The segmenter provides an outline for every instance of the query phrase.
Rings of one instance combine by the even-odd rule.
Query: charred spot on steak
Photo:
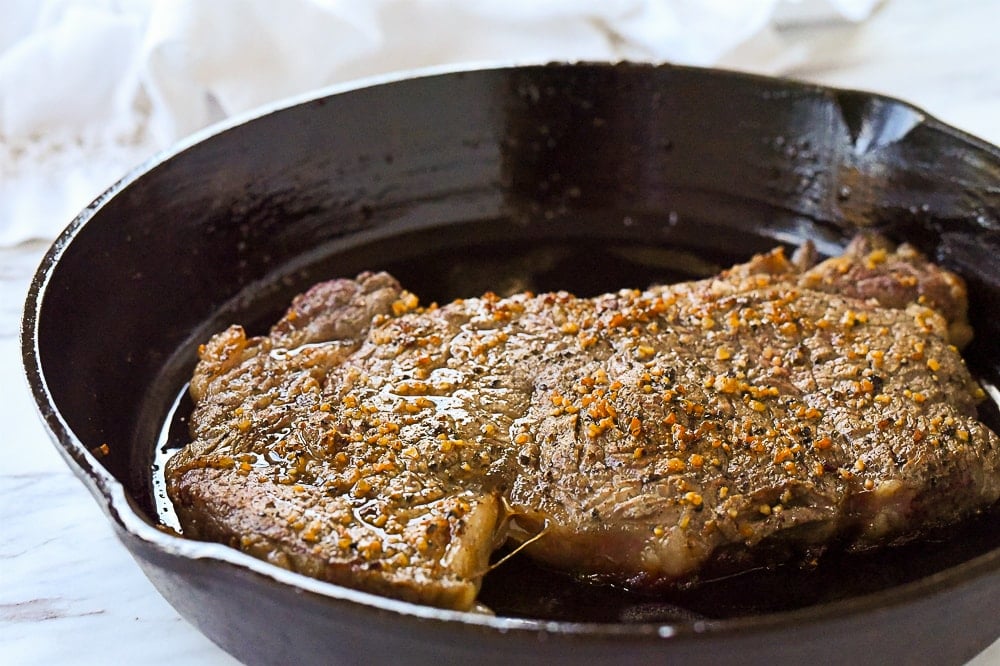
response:
[[[862,235],[842,255],[816,264],[814,249],[806,248],[789,260],[779,248],[711,278],[579,299],[566,292],[473,298],[424,307],[388,274],[372,273],[320,283],[299,296],[267,336],[249,337],[235,325],[204,344],[192,382],[191,443],[167,463],[166,486],[186,536],[228,543],[266,561],[324,580],[419,603],[469,610],[496,548],[521,544],[526,554],[550,567],[636,586],[684,584],[707,570],[750,568],[795,556],[816,557],[834,540],[860,550],[914,538],[996,502],[1000,494],[1000,439],[976,418],[976,405],[984,396],[957,351],[971,338],[964,285],[958,277],[930,263],[913,249]]]

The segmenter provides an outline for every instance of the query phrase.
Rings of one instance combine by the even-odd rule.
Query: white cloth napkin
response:
[[[265,103],[334,83],[387,72],[454,63],[565,60],[637,60],[725,66],[775,74],[797,58],[776,41],[772,26],[791,21],[840,19],[860,22],[872,12],[877,0],[347,0],[5,0],[0,25],[0,246],[54,236],[96,195],[135,164],[194,130]]]

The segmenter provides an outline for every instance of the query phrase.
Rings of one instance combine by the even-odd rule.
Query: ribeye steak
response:
[[[202,347],[190,389],[195,404],[189,445],[169,461],[166,483],[186,536],[223,542],[287,568],[328,581],[403,599],[457,609],[472,607],[491,554],[504,542],[525,543],[525,554],[556,568],[640,587],[692,580],[707,568],[734,571],[777,559],[814,557],[832,541],[857,550],[911,538],[992,504],[1000,495],[1000,440],[975,415],[982,393],[957,351],[969,339],[964,283],[906,246],[895,248],[876,238],[858,237],[843,255],[813,265],[808,248],[789,260],[780,248],[705,280],[578,298],[565,292],[472,298],[425,307],[386,273],[322,282],[297,298],[268,336],[248,337],[239,325],[221,332]]]

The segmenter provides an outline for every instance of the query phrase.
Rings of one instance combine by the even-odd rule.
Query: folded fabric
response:
[[[279,3],[272,0],[15,0],[6,2],[0,36],[0,246],[54,235],[94,196],[136,162],[203,126],[268,102],[330,84],[382,73],[450,63],[625,59],[702,65],[733,64],[760,72],[777,72],[795,56],[777,48],[769,28],[781,11],[811,18],[835,16],[859,21],[869,14],[878,0],[741,0],[504,0],[287,0]],[[724,60],[739,48],[739,63]]]

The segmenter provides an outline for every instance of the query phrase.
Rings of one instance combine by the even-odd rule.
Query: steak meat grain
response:
[[[808,250],[789,260],[780,248],[706,280],[579,298],[565,292],[472,298],[426,307],[384,272],[320,283],[298,297],[268,336],[248,337],[239,325],[219,333],[202,347],[192,383],[191,443],[168,462],[167,486],[186,536],[223,542],[270,562],[323,580],[407,600],[457,609],[472,608],[491,554],[505,542],[523,543],[525,554],[556,568],[640,587],[689,581],[702,574],[814,557],[832,542],[859,550],[911,538],[988,506],[1000,497],[1000,441],[975,415],[983,396],[956,349],[969,340],[964,284],[907,246],[892,247],[877,239],[859,236],[843,255],[812,266]]]

